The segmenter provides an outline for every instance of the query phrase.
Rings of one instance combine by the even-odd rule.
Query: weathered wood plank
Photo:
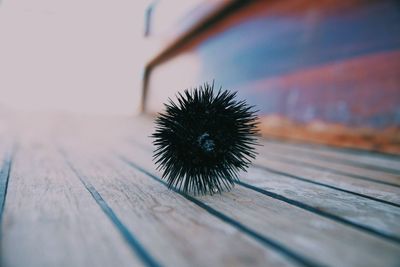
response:
[[[380,171],[381,170],[374,170],[346,164],[339,163],[332,161],[321,160],[317,157],[308,157],[306,153],[302,153],[300,157],[298,154],[293,154],[290,150],[269,146],[259,147],[259,152],[262,156],[266,156],[273,157],[286,162],[299,165],[299,167],[304,166],[337,174],[342,175],[349,176],[354,178],[366,180],[373,181],[390,185],[400,186],[400,176],[398,175]]]
[[[287,150],[290,154],[299,156],[300,157],[311,157],[311,155],[317,155],[319,159],[325,159],[329,161],[346,164],[352,166],[356,166],[368,169],[378,170],[394,174],[398,174],[397,171],[400,171],[400,156],[389,155],[385,154],[359,150],[347,149],[331,147],[323,145],[279,141],[270,139],[260,139],[261,143],[266,149],[271,146]],[[140,140],[142,140],[153,132],[153,116],[142,116],[133,118],[131,123],[125,124],[124,133],[120,136],[131,137],[135,137]],[[141,125],[141,132],[137,131],[134,126],[136,123]]]
[[[263,155],[258,155],[257,159],[254,162],[255,166],[266,169],[275,173],[284,175],[293,179],[297,179],[329,188],[359,196],[376,201],[378,201],[397,206],[400,206],[400,192],[399,188],[383,184],[375,183],[368,181],[337,174],[324,170],[324,171],[311,168],[301,165],[288,163],[281,160]],[[142,131],[138,132],[131,128],[126,128],[126,133],[119,138],[125,138],[131,142],[144,148],[150,150],[152,150],[151,141],[148,137],[154,129],[150,119],[142,118],[138,118],[134,120],[142,126]],[[317,152],[319,148],[324,149],[322,146],[313,145],[313,149]],[[343,150],[339,150],[341,154],[346,152]],[[127,134],[129,132],[132,134]]]
[[[46,193],[38,186],[33,191],[38,193],[36,204],[27,203],[26,200],[13,205],[18,207],[19,225],[26,225],[21,223],[21,213],[34,207],[42,211],[46,223],[33,222],[34,226],[27,225],[24,234],[30,230],[39,232],[33,234],[40,243],[46,242],[59,248],[62,243],[67,252],[72,251],[72,238],[64,237],[51,226],[51,222],[57,221],[51,214],[63,214],[64,209],[56,200],[60,191],[73,203],[83,196],[88,199],[81,204],[90,203],[88,210],[96,208],[104,216],[96,203],[87,191],[88,189],[94,198],[99,197],[127,229],[136,237],[157,261],[168,266],[205,265],[237,266],[250,265],[398,266],[400,264],[400,245],[348,224],[322,216],[311,210],[300,209],[297,204],[280,199],[273,195],[265,195],[238,185],[231,193],[193,198],[168,191],[156,176],[160,174],[154,171],[148,137],[143,140],[151,132],[152,121],[112,120],[107,123],[84,120],[79,121],[63,121],[63,125],[57,124],[54,137],[61,145],[64,156],[53,150],[48,140],[23,144],[22,149],[27,152],[18,152],[13,166],[13,174],[10,181],[20,182],[14,185],[14,202],[21,197],[21,192],[32,198],[29,185],[24,185],[20,181],[26,182],[31,185],[47,185]],[[397,235],[399,227],[396,224],[398,212],[391,212],[399,208],[337,190],[254,168],[244,177],[244,182],[350,220],[351,222],[379,230],[386,234]],[[376,194],[386,195],[384,185],[356,179],[353,188],[378,187]],[[110,235],[89,222],[91,230],[84,232],[87,236]],[[124,140],[134,138],[141,142],[140,146],[127,144]],[[64,217],[63,223],[56,225],[64,230],[65,224],[77,226]],[[68,207],[76,214],[85,207],[74,208],[72,203]],[[87,253],[88,249],[84,240],[78,247]],[[40,235],[44,234],[54,236],[50,242]],[[291,164],[279,165],[279,171]],[[15,173],[14,165],[23,166]],[[48,177],[59,176],[58,180],[53,181]],[[340,175],[330,177],[333,183]],[[308,168],[292,167],[294,171]],[[26,244],[22,248],[22,254],[25,255]],[[108,248],[114,244],[100,244]],[[68,264],[74,264],[77,260],[69,260]],[[101,253],[100,258],[106,257],[107,253]],[[79,241],[89,237],[79,236]],[[14,244],[14,251],[21,249]],[[343,183],[351,177],[343,177]],[[28,211],[32,216],[39,213]],[[33,248],[33,239],[29,241]],[[269,179],[262,179],[267,174]],[[13,236],[21,237],[22,235],[13,234]],[[9,198],[7,198],[7,207],[9,206]],[[24,264],[33,265],[25,261]]]
[[[137,170],[133,169],[114,156],[102,149],[88,148],[83,143],[78,144],[60,144],[67,160],[71,163],[71,166],[82,179],[93,185],[124,223],[138,238],[159,262],[168,266],[296,266],[296,262],[271,248],[267,248],[256,242],[233,227],[219,220],[204,210],[171,191],[159,183]],[[135,158],[145,157],[140,149],[132,151]],[[107,146],[107,142],[101,142],[103,148]]]
[[[364,232],[309,212],[279,200],[258,194],[251,190],[238,186],[231,192],[220,195],[206,196],[196,198],[216,210],[245,225],[258,233],[281,243],[290,249],[322,265],[339,266],[397,266],[400,262],[400,246]],[[134,166],[141,166],[153,175],[160,176],[158,172],[154,170],[154,166],[150,159],[152,155],[147,150],[143,150],[147,157],[136,157],[135,149],[129,149],[119,146],[120,153]]]
[[[395,241],[400,243],[400,228],[398,224],[400,220],[400,207],[390,205],[372,199],[361,197],[358,195],[329,188],[290,177],[286,175],[276,173],[259,168],[250,168],[249,172],[242,174],[243,182],[248,183],[247,187],[258,187],[259,191],[268,190],[264,193],[284,199],[300,207],[330,218],[334,219],[346,224]],[[141,141],[135,143],[144,149],[150,151],[149,139],[136,137]]]
[[[368,169],[378,170],[394,174],[400,174],[400,157],[369,152],[367,151],[360,151],[342,150],[330,147],[295,143],[288,143],[269,140],[262,143],[267,148],[272,147],[281,149],[289,153],[309,157],[322,159],[352,166],[356,166]]]
[[[277,197],[282,197],[286,198],[290,201],[298,202],[300,207],[344,223],[354,227],[366,230],[374,234],[381,235],[400,243],[400,226],[398,222],[400,221],[400,207],[395,207],[379,202],[348,193],[290,178],[286,176],[274,173],[258,168],[250,168],[249,171],[241,176],[242,181],[252,186],[266,190],[267,194],[278,194]]]
[[[142,264],[130,249],[109,220],[103,213],[76,177],[67,166],[62,158],[49,147],[49,139],[39,141],[25,140],[20,144],[12,163],[7,196],[3,215],[1,243],[1,266],[96,266],[142,266]]]
[[[298,179],[315,183],[340,190],[344,190],[348,192],[352,192],[361,196],[374,199],[379,201],[383,201],[388,203],[392,203],[398,206],[400,205],[400,199],[399,188],[383,184],[375,183],[368,181],[342,175],[336,174],[326,170],[324,171],[290,163],[271,157],[262,155],[258,155],[258,157],[254,162],[255,165],[259,167],[264,168],[273,172],[289,176],[295,179]]]

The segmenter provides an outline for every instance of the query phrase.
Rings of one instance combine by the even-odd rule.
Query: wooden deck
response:
[[[152,131],[152,121],[145,118],[104,118],[61,116],[46,117],[15,116],[0,120],[0,162],[1,266],[246,266],[400,266],[400,157],[312,145],[281,142],[274,140],[264,141],[256,161],[231,192],[209,196],[191,196],[168,190],[152,162],[152,147],[148,136]]]

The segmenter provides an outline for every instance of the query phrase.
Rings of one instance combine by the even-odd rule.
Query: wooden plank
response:
[[[316,213],[323,216],[330,218],[371,233],[400,243],[400,227],[398,223],[400,220],[400,206],[389,205],[372,199],[361,197],[358,195],[326,187],[293,178],[286,175],[276,173],[259,168],[252,167],[248,173],[242,173],[242,180],[241,184],[249,188],[253,188],[265,194],[275,197],[283,199],[297,206]],[[137,144],[147,151],[151,151],[151,146],[143,139]],[[323,203],[320,199],[324,199]]]
[[[351,177],[364,180],[367,180],[379,183],[400,187],[400,176],[398,175],[380,171],[381,170],[374,170],[363,168],[358,166],[354,166],[330,161],[322,160],[317,157],[308,157],[306,153],[302,153],[301,156],[294,154],[289,150],[271,146],[265,146],[258,149],[260,155],[275,158],[295,165],[302,166],[337,174]]]
[[[373,153],[366,151],[360,151],[342,150],[331,147],[310,145],[297,143],[291,143],[269,140],[262,143],[267,148],[272,147],[281,149],[288,153],[311,157],[339,163],[352,166],[356,166],[368,169],[378,170],[394,174],[400,174],[400,157],[385,154]]]
[[[318,170],[303,166],[299,166],[295,164],[288,163],[278,159],[261,155],[258,155],[257,159],[254,162],[255,166],[266,169],[272,172],[284,175],[291,178],[304,181],[340,191],[352,194],[376,201],[396,206],[400,206],[400,196],[399,189],[395,187],[376,183],[336,174],[326,171]],[[149,118],[141,117],[134,120],[143,127],[141,132],[136,131],[133,127],[124,129],[132,134],[125,134],[120,136],[121,139],[125,138],[136,145],[148,150],[152,149],[150,144],[151,140],[148,138],[153,130],[154,126]],[[312,149],[318,152],[321,147],[322,146],[313,145]]]
[[[282,201],[262,195],[243,187],[237,187],[231,192],[220,195],[206,196],[196,198],[216,210],[252,229],[261,235],[276,240],[295,252],[305,256],[322,265],[341,266],[395,266],[400,264],[400,247],[394,243],[368,234],[364,232],[320,216]],[[154,166],[150,159],[152,154],[146,151],[147,157],[136,157],[134,151],[119,146],[124,158],[134,166],[139,166],[152,175],[158,176],[161,174],[154,170]]]
[[[258,155],[258,157],[254,162],[255,166],[266,169],[270,171],[288,176],[292,178],[319,184],[328,187],[356,194],[360,196],[395,205],[400,206],[400,199],[399,188],[383,184],[376,183],[347,176],[335,174],[328,171],[323,171],[282,161],[273,157]]]
[[[103,213],[76,177],[67,166],[62,158],[50,148],[48,139],[37,141],[24,137],[13,159],[2,223],[1,250],[1,266],[96,266],[143,266],[140,261],[126,244],[121,235]],[[21,132],[26,135],[33,131],[31,129]]]
[[[360,167],[373,169],[394,174],[398,174],[398,170],[400,173],[400,156],[369,151],[343,148],[315,144],[296,142],[292,142],[276,139],[266,138],[260,138],[259,140],[263,147],[267,148],[271,146],[282,149],[285,149],[289,154],[310,157],[315,155],[320,159],[325,159],[328,161],[332,161],[353,166],[354,165]],[[134,138],[134,141],[140,141],[144,143],[149,143],[152,141],[148,138],[154,131],[154,116],[145,115],[141,116],[130,118],[131,123],[124,123],[120,121],[119,124],[124,124],[124,129],[121,134],[121,138]],[[137,124],[141,125],[141,132],[135,130]]]
[[[344,223],[349,225],[386,238],[390,240],[394,240],[400,244],[400,226],[398,222],[400,221],[400,207],[391,206],[386,204],[345,192],[290,178],[284,175],[274,173],[258,168],[250,168],[249,171],[241,176],[242,181],[250,188],[254,187],[264,189],[260,192],[278,197],[282,197],[293,204],[321,215]]]
[[[168,190],[161,184],[151,179],[141,172],[130,167],[102,148],[110,146],[108,142],[103,140],[100,147],[96,144],[88,148],[87,144],[79,142],[61,143],[63,153],[73,169],[85,182],[93,186],[121,219],[123,223],[127,226],[159,261],[167,266],[292,266],[296,266],[296,261],[284,257],[281,250],[274,248],[267,248],[256,242],[230,225],[222,222],[204,210],[187,200],[183,197]],[[142,158],[142,150],[132,149],[135,158]],[[93,144],[93,140],[89,141]]]

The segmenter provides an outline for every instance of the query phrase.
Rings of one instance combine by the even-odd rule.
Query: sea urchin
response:
[[[176,104],[169,98],[169,103],[165,105],[165,112],[159,115],[156,120],[156,131],[151,135],[154,139],[153,143],[156,147],[154,157],[159,170],[163,171],[163,178],[167,181],[169,188],[175,188],[186,193],[201,194],[213,193],[231,189],[235,181],[238,181],[238,174],[240,170],[245,171],[251,161],[256,155],[254,146],[257,142],[257,117],[253,108],[242,101],[235,100],[236,93],[220,89],[215,93],[213,84],[204,83],[204,86],[189,90],[185,90],[183,94],[178,94]]]

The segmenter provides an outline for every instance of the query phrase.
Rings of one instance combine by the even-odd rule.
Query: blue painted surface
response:
[[[396,1],[372,1],[346,11],[325,13],[307,9],[303,13],[255,16],[224,31],[198,45],[196,52],[202,62],[202,71],[199,77],[199,81],[216,79],[218,83],[229,89],[236,90],[240,89],[239,96],[256,105],[261,114],[279,114],[298,122],[308,122],[312,120],[321,120],[334,123],[376,127],[400,126],[400,84],[398,93],[389,92],[382,95],[399,105],[389,105],[384,112],[366,116],[353,110],[355,97],[350,100],[341,96],[340,92],[347,92],[349,97],[359,93],[360,88],[339,87],[329,84],[320,88],[319,95],[327,97],[336,93],[339,97],[330,103],[320,104],[317,96],[310,103],[310,97],[304,88],[294,88],[260,90],[246,89],[247,84],[260,80],[277,77],[303,70],[336,63],[355,58],[388,52],[400,51],[400,8]],[[358,103],[362,110],[367,110],[370,106],[379,104],[379,92],[370,95],[375,99],[369,99],[364,103]],[[384,92],[385,88],[375,88]]]

